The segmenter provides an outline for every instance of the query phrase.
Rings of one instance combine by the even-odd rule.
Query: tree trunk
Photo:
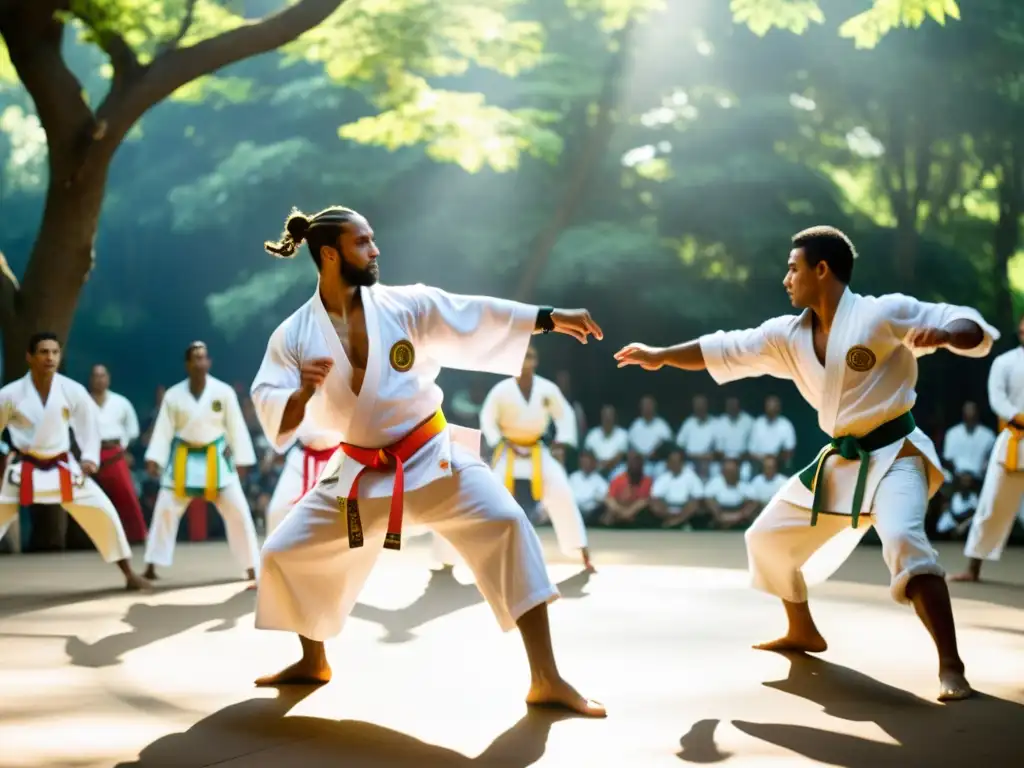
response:
[[[607,152],[614,130],[613,112],[618,101],[623,70],[630,51],[634,24],[631,19],[614,37],[616,47],[610,58],[599,94],[595,124],[588,128],[585,109],[584,114],[582,145],[566,170],[567,181],[559,202],[545,226],[532,241],[515,295],[516,300],[527,302],[531,300],[552,252],[562,233],[571,223],[582,201],[594,172]]]
[[[1013,295],[1008,273],[1009,261],[1019,249],[1021,217],[1024,212],[1024,143],[1014,140],[1009,148],[1008,156],[1003,166],[998,193],[999,215],[994,231],[993,248],[996,264],[996,273],[999,289],[996,321],[1002,328],[1010,328],[1013,324]]]
[[[21,287],[16,291],[13,308],[2,318],[4,382],[18,378],[27,371],[26,352],[29,337],[34,333],[46,331],[54,332],[66,346],[79,295],[93,265],[93,249],[109,163],[109,157],[99,158],[94,154],[88,173],[67,184],[51,184],[46,199],[43,217]]]

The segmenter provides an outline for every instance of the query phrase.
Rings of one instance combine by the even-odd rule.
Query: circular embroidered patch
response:
[[[850,348],[847,353],[846,358],[846,363],[849,368],[856,372],[865,372],[871,370],[876,363],[876,355],[867,347],[858,345]]]
[[[218,400],[213,400],[211,407],[214,413],[218,413],[222,411],[223,407],[222,403]]]
[[[414,363],[415,359],[415,354],[413,346],[408,340],[402,339],[395,343],[391,348],[389,356],[390,364],[396,371],[403,372],[410,370]]]

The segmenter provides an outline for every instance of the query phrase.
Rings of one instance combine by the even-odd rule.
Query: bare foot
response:
[[[247,584],[246,589],[248,591],[253,591],[257,589],[259,584],[255,581],[251,581]]]
[[[144,578],[150,581],[154,581],[159,579],[154,566],[149,565],[143,575]]]
[[[553,682],[533,682],[526,698],[526,704],[534,706],[543,706],[564,708],[582,715],[590,717],[602,718],[607,716],[605,707],[598,702],[585,698],[570,685],[561,679]]]
[[[152,586],[147,579],[134,573],[132,573],[126,577],[125,587],[127,591],[150,591]]]
[[[949,581],[954,582],[966,582],[975,583],[980,581],[980,575],[970,571],[966,571],[949,577]]]
[[[940,670],[939,678],[940,684],[940,690],[937,699],[943,702],[961,700],[969,698],[973,695],[973,691],[963,672],[956,669]]]
[[[320,660],[303,658],[278,673],[261,677],[255,680],[255,686],[294,685],[322,685],[331,681],[332,671],[326,659]]]
[[[582,559],[583,566],[586,573],[596,573],[597,571],[596,567],[594,566],[590,556],[589,551],[584,550],[583,554]]]
[[[787,651],[811,653],[819,653],[827,650],[827,644],[825,640],[818,632],[804,636],[788,634],[776,640],[754,645],[753,649],[772,651]]]

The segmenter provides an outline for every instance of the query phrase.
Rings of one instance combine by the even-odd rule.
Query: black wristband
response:
[[[536,329],[541,331],[546,334],[554,330],[555,326],[552,317],[555,308],[549,306],[545,306],[539,308],[535,326]]]

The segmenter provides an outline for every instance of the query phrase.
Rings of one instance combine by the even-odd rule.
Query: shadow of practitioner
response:
[[[826,714],[844,720],[876,723],[895,743],[887,743],[810,727],[784,724],[734,721],[735,727],[747,734],[790,750],[822,763],[849,768],[879,768],[883,766],[954,765],[966,764],[1007,766],[1024,764],[1024,739],[1020,735],[1024,717],[1024,705],[980,694],[971,699],[943,705],[928,701],[840,665],[798,654],[785,654],[790,662],[789,676],[784,680],[764,684],[822,705]]]
[[[238,619],[254,611],[255,592],[247,589],[233,595],[224,602],[215,604],[162,604],[134,603],[128,609],[122,621],[132,627],[129,631],[104,637],[91,644],[86,643],[76,636],[68,639],[65,649],[72,664],[78,666],[96,668],[119,664],[123,655],[131,651],[180,633],[206,622],[219,619],[221,623],[208,631],[224,631],[234,627]]]
[[[694,724],[689,732],[680,739],[680,752],[676,753],[677,757],[686,762],[702,764],[707,764],[725,761],[731,757],[732,753],[720,751],[715,741],[714,733],[720,721],[716,719],[705,719]]]
[[[461,584],[454,576],[450,567],[439,571],[432,571],[424,592],[411,604],[399,609],[384,609],[360,603],[354,606],[351,616],[379,624],[387,632],[379,641],[385,643],[405,643],[415,638],[414,630],[434,620],[471,606],[485,602],[475,584]],[[583,571],[557,584],[563,599],[579,599],[586,596],[584,589],[589,581],[591,573]]]
[[[197,768],[214,765],[220,768],[261,768],[265,766],[300,765],[304,768],[440,768],[525,768],[539,760],[545,750],[550,728],[556,722],[574,716],[565,712],[531,709],[514,725],[502,734],[478,757],[470,758],[453,750],[424,742],[405,734],[370,723],[358,721],[336,721],[306,716],[286,717],[289,711],[316,689],[311,687],[285,686],[277,689],[274,698],[257,698],[231,705],[205,718],[184,732],[163,737],[142,749],[137,761],[121,763],[115,768]]]

